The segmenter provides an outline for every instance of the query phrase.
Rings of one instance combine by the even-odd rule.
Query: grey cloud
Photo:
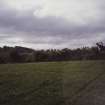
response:
[[[55,45],[59,45],[63,43],[66,43],[75,39],[84,39],[89,38],[89,41],[93,35],[94,36],[97,37],[97,34],[100,35],[100,33],[105,33],[105,13],[101,11],[103,11],[104,6],[103,4],[102,8],[100,3],[100,11],[102,12],[100,17],[99,20],[97,20],[87,24],[75,24],[71,23],[68,21],[60,17],[51,17],[39,18],[34,16],[33,14],[33,10],[31,11],[20,11],[22,12],[17,11],[5,6],[6,5],[2,5],[0,9],[0,33],[3,34],[9,34],[6,36],[0,36],[0,40],[4,39],[4,40],[9,37],[14,37],[18,35],[19,35],[19,37],[23,38],[25,43],[41,43],[39,44],[49,43]],[[38,38],[39,36],[42,38],[50,36],[53,37],[52,40],[40,41],[42,40],[37,40],[37,36]],[[61,37],[61,39],[56,39],[56,37]]]
[[[12,31],[21,32],[28,32],[32,34],[32,33],[36,33],[36,32],[49,34],[58,35],[66,35],[75,34],[76,30],[78,34],[79,33],[84,33],[86,32],[91,33],[99,31],[104,31],[105,29],[105,25],[103,28],[102,25],[104,25],[105,21],[104,20],[104,24],[102,21],[102,24],[93,23],[92,25],[92,23],[88,25],[87,24],[85,25],[74,24],[70,23],[67,21],[61,18],[52,17],[40,18],[35,17],[31,11],[30,11],[26,13],[19,13],[16,11],[9,9],[1,9],[0,12],[0,24],[1,22],[0,26],[6,28],[12,28]]]

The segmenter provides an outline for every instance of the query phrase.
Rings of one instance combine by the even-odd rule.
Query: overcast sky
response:
[[[91,46],[96,44],[94,43],[101,41],[105,42],[105,0],[0,0],[0,46],[8,45],[9,46],[19,46],[30,47],[36,49],[60,48],[64,48],[66,47],[70,48],[74,48],[86,46]]]

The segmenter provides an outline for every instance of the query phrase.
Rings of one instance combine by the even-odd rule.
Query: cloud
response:
[[[59,1],[51,0],[41,0],[37,1],[35,0],[25,1],[27,0],[22,0],[22,3],[17,0],[6,0],[2,1],[2,0],[0,2],[0,8],[0,41],[1,39],[0,45],[5,45],[3,44],[12,45],[20,45],[28,47],[41,48],[59,48],[68,47],[72,48],[79,47],[87,45],[89,46],[93,45],[93,44],[98,41],[103,40],[105,39],[104,33],[105,35],[105,15],[104,10],[105,4],[104,6],[104,1],[100,2],[97,0],[92,0],[94,1],[88,0],[57,0]]]

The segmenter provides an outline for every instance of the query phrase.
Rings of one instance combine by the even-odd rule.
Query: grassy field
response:
[[[1,64],[0,67],[0,105],[82,105],[80,100],[82,99],[80,97],[85,97],[87,94],[91,94],[89,92],[90,89],[92,94],[92,85],[95,86],[95,82],[102,76],[104,81],[105,77],[105,61],[74,61],[72,62],[60,62],[44,63],[40,63],[20,64]],[[86,97],[85,99],[83,99],[85,101]],[[92,104],[87,104],[90,105]]]

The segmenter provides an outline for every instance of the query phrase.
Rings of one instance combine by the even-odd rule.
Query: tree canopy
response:
[[[56,61],[62,61],[79,60],[98,60],[102,59],[105,60],[105,47],[102,42],[100,43],[100,42],[95,44],[98,46],[88,47],[86,47],[74,49],[65,48],[60,50],[61,49],[56,49],[40,50],[34,50],[32,49],[19,46],[13,47],[6,46],[2,47],[0,47],[0,63],[14,63],[31,62],[39,62]]]

